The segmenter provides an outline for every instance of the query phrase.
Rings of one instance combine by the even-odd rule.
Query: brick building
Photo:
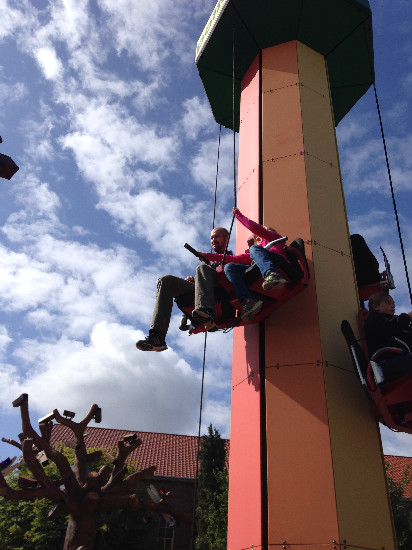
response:
[[[162,487],[173,494],[173,503],[176,507],[189,514],[193,513],[194,494],[196,471],[196,461],[198,440],[195,436],[133,431],[142,441],[142,445],[131,454],[128,461],[136,462],[141,469],[156,465],[156,472],[154,478],[147,481],[147,485],[151,482],[158,490]],[[192,526],[180,525],[176,528],[168,528],[164,519],[160,518],[158,528],[158,534],[155,548],[175,550],[191,550]],[[122,440],[126,434],[130,434],[132,430],[125,430],[91,427],[87,427],[87,436],[85,440],[87,448],[104,448],[109,450],[116,447],[117,441]],[[407,466],[412,473],[412,457],[407,457],[388,455],[384,458],[388,466],[388,472],[396,483],[400,482]],[[69,440],[73,437],[71,430],[61,425],[55,425],[53,429],[51,443]],[[411,499],[412,482],[406,488],[404,496]],[[229,455],[229,440],[226,440],[227,449]]]
[[[387,471],[396,484],[400,483],[405,474],[406,468],[408,468],[409,474],[412,474],[412,457],[397,456],[391,455],[385,455],[385,461],[388,467]],[[403,494],[405,498],[412,498],[412,481],[411,481],[405,485],[404,493]]]
[[[196,471],[197,437],[171,434],[100,428],[88,426],[85,439],[87,448],[104,448],[113,454],[118,442],[127,434],[134,433],[142,440],[142,444],[139,448],[132,452],[127,461],[137,463],[140,469],[156,466],[155,477],[142,482],[143,485],[153,484],[157,490],[163,488],[173,494],[173,505],[180,510],[189,514],[193,515],[194,494]],[[157,540],[147,549],[191,550],[192,526],[180,524],[175,528],[171,528],[163,517],[153,517],[151,522],[156,522],[157,532]],[[51,444],[73,440],[73,432],[68,428],[57,423],[52,429]]]

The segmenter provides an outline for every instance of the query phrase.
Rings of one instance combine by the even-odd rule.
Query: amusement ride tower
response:
[[[239,132],[238,207],[245,215],[288,236],[290,241],[299,237],[304,240],[311,278],[307,289],[281,306],[264,322],[234,329],[230,451],[228,550],[285,548],[290,550],[357,549],[395,550],[395,542],[378,426],[356,376],[340,329],[341,320],[348,319],[355,325],[359,303],[334,128],[374,81],[371,9],[367,0],[219,0],[197,44],[196,63],[216,121]],[[248,230],[238,225],[236,253],[244,251]]]

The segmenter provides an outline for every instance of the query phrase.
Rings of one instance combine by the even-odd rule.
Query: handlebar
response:
[[[184,243],[184,247],[197,257],[207,264],[210,264],[209,260],[206,259],[202,254],[192,247],[187,243]]]
[[[264,248],[266,249],[270,249],[273,245],[283,243],[281,242],[286,242],[288,239],[287,235],[286,237],[282,237],[272,241],[267,244]]]

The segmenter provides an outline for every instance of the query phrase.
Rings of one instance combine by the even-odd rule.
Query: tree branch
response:
[[[47,489],[49,493],[48,497],[51,500],[61,499],[63,493],[57,488],[53,485],[45,473],[43,468],[37,458],[34,452],[33,447],[33,439],[25,439],[22,444],[23,457],[25,461],[27,466],[34,476],[39,482],[43,488]]]
[[[70,487],[74,490],[76,490],[77,481],[75,476],[66,457],[51,447],[47,440],[39,436],[32,426],[31,423],[28,408],[28,394],[23,394],[13,402],[13,406],[19,406],[22,420],[22,430],[25,437],[33,440],[38,450],[43,450],[48,458],[56,464],[62,475],[66,489]],[[80,486],[77,485],[77,490],[80,491]],[[24,446],[24,440],[21,445]]]
[[[90,420],[95,416],[96,412],[99,408],[97,404],[93,404],[90,408],[84,419],[78,423],[69,418],[62,416],[56,408],[53,412],[54,418],[58,423],[67,427],[74,433],[76,439],[74,471],[78,482],[82,485],[86,482],[87,476],[87,464],[92,461],[99,460],[102,454],[101,451],[96,451],[88,455],[84,439],[84,432]]]
[[[87,475],[87,462],[86,457],[87,453],[84,438],[84,432],[85,426],[72,420],[61,415],[57,409],[54,409],[53,413],[55,418],[58,423],[67,427],[74,433],[76,440],[75,454],[74,473],[76,478],[81,486],[85,483]],[[90,410],[94,407],[92,406]]]
[[[17,442],[14,440],[8,438],[2,437],[2,441],[7,443],[21,450],[22,448],[21,444]]]
[[[87,426],[90,421],[96,414],[100,408],[97,404],[93,404],[84,418],[79,424],[82,428],[83,431]]]
[[[50,498],[48,489],[44,487],[29,488],[19,489],[14,489],[9,487],[4,477],[0,471],[0,495],[8,500],[22,500],[44,498]]]
[[[133,495],[107,497],[103,498],[100,504],[100,509],[103,511],[119,508],[136,510],[141,509],[154,512],[160,514],[167,514],[184,523],[189,524],[192,522],[192,515],[174,509],[163,502],[157,503],[149,501],[144,501],[138,498],[136,494],[131,494]]]
[[[17,402],[19,403],[21,415],[22,423],[22,430],[25,437],[33,440],[38,450],[44,450],[44,441],[37,433],[34,429],[31,424],[28,408],[28,398],[27,394],[22,394],[13,404]],[[23,396],[27,396],[24,399]]]
[[[111,471],[109,466],[108,465],[104,465],[99,471],[98,473],[100,486],[101,486],[105,485],[110,477],[110,475]]]
[[[115,459],[114,460],[114,466],[112,474],[113,479],[124,466],[126,460],[130,454],[142,444],[142,441],[138,438],[137,438],[136,434],[132,434],[130,437],[126,436],[121,440],[117,442],[118,451]]]
[[[39,484],[38,480],[25,477],[26,476],[19,476],[18,480],[18,484],[19,488],[25,489],[34,488],[39,485]]]
[[[39,430],[41,434],[44,441],[47,442],[47,445],[50,445],[50,439],[53,427],[53,423],[51,422],[44,422],[40,423],[39,424]]]
[[[122,483],[124,475],[127,473],[127,469],[128,468],[124,467],[117,471],[117,472],[114,476],[113,473],[115,469],[115,467],[109,479],[109,480],[103,488],[102,486],[102,491],[106,491],[110,490],[114,486],[118,486]]]
[[[145,469],[134,473],[125,478],[121,485],[113,485],[115,486],[109,484],[101,490],[109,493],[125,493],[130,492],[134,490],[138,482],[143,478],[149,477],[153,477],[156,467],[152,466]]]

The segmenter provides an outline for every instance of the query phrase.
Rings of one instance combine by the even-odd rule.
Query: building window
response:
[[[161,517],[159,522],[158,543],[157,548],[163,550],[173,550],[173,546],[174,532],[173,527],[169,526],[170,522],[163,517]]]

